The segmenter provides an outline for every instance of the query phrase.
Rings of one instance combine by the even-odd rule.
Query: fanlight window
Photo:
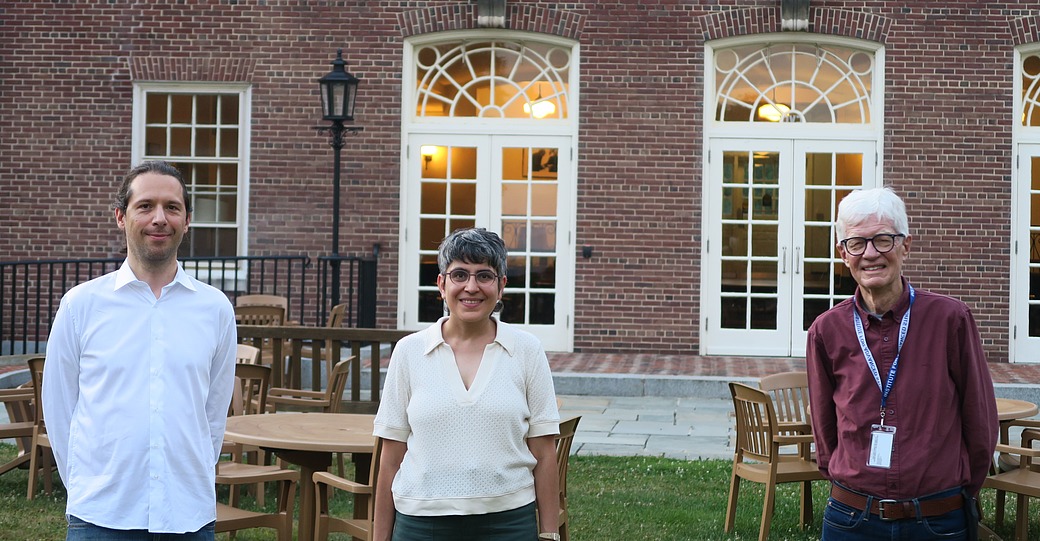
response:
[[[744,46],[718,50],[715,54],[716,86],[716,120],[726,122],[779,122],[868,124],[871,120],[871,85],[875,59],[872,52],[838,46],[824,46],[813,44],[781,44]]]
[[[1022,125],[1034,127],[1040,126],[1040,55],[1036,54],[1024,55],[1022,62],[1023,92],[1023,104]]]
[[[570,49],[551,45],[499,41],[461,42],[429,44],[415,48],[417,115],[421,117],[468,117],[491,118],[566,119],[568,115],[568,74],[571,58]]]

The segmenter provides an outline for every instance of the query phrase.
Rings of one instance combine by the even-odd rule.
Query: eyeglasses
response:
[[[848,254],[854,256],[859,256],[864,254],[868,243],[872,243],[877,253],[889,253],[896,245],[898,239],[905,238],[905,234],[878,234],[870,238],[862,237],[851,237],[841,240],[840,242]]]
[[[452,282],[460,285],[468,283],[471,276],[475,276],[478,284],[483,285],[488,285],[494,283],[499,277],[497,274],[489,270],[482,270],[472,273],[462,269],[457,269],[443,274],[448,277]]]

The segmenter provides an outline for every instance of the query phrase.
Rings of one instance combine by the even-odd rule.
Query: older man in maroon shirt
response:
[[[998,428],[993,387],[974,318],[966,304],[950,297],[914,289],[900,272],[912,245],[903,201],[888,188],[854,191],[840,202],[837,220],[838,250],[858,285],[855,295],[817,318],[808,332],[807,355],[811,412],[819,469],[832,483],[831,497],[824,515],[823,540],[926,539],[972,539],[977,526],[973,502],[992,463]]]

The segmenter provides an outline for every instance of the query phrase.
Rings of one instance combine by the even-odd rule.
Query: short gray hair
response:
[[[891,189],[887,187],[853,191],[842,199],[838,207],[836,222],[836,228],[837,242],[843,240],[849,227],[854,226],[871,217],[875,217],[891,223],[896,230],[894,233],[906,235],[910,234],[905,204],[901,198]]]
[[[444,273],[452,262],[457,261],[469,264],[488,264],[501,277],[505,277],[507,251],[504,243],[500,236],[483,228],[457,229],[442,240],[438,252],[438,264],[440,272]]]

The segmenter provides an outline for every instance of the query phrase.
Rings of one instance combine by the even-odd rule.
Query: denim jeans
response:
[[[892,521],[884,521],[866,511],[856,509],[830,498],[824,511],[822,536],[821,541],[868,541],[879,540],[904,541],[953,540],[962,541],[967,539],[967,515],[965,509],[958,509],[942,515],[927,517],[922,517],[920,521],[914,518]],[[928,499],[942,498],[961,493],[958,488],[929,497]]]
[[[210,523],[198,531],[180,534],[162,533],[151,533],[145,530],[117,530],[100,527],[86,522],[74,516],[66,515],[68,526],[66,541],[214,541],[215,537],[214,529],[215,523]]]
[[[533,541],[537,536],[536,504],[532,503],[513,510],[494,513],[473,515],[431,516],[413,516],[396,513],[394,529],[392,537],[392,541]]]

